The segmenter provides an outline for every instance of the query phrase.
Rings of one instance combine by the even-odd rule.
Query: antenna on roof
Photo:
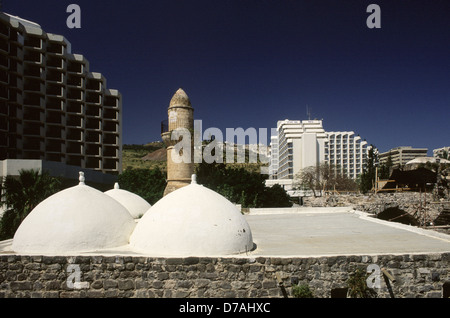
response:
[[[309,107],[308,106],[307,104],[306,107],[306,113],[308,117],[308,120],[311,120],[311,112]]]

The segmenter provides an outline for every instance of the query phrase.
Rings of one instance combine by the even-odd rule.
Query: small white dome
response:
[[[433,157],[417,157],[407,162],[406,165],[419,164],[425,164],[428,162],[432,163],[436,163],[437,158]],[[450,163],[450,161],[446,159],[440,158],[439,159],[439,160],[441,164],[445,164]]]
[[[154,204],[140,220],[130,238],[130,246],[137,251],[155,256],[204,256],[237,254],[249,251],[253,248],[253,242],[251,230],[247,222],[235,205],[219,194],[203,186],[196,184],[193,176],[193,182],[189,185],[170,193]]]
[[[63,190],[49,197],[36,206],[24,220],[14,235],[12,249],[18,253],[41,253],[62,254],[93,251],[122,246],[128,244],[129,238],[136,224],[134,220],[125,208],[119,203],[102,192],[84,184],[84,176],[80,173],[80,184],[76,186]]]
[[[119,183],[115,183],[114,189],[106,191],[105,194],[111,197],[123,205],[128,211],[134,219],[141,218],[144,214],[151,206],[148,202],[141,197],[129,191],[125,190],[119,188]]]

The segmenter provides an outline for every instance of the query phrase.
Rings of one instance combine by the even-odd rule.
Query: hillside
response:
[[[152,142],[144,145],[124,145],[122,152],[122,167],[123,171],[130,168],[139,169],[152,169],[156,167],[164,171],[166,170],[166,151],[163,142]]]
[[[137,169],[141,168],[148,169],[158,168],[165,172],[166,170],[166,163],[167,157],[166,150],[162,142],[153,142],[143,145],[124,145],[122,153],[122,165],[123,171],[130,168]],[[267,164],[257,163],[250,163],[230,163],[226,166],[238,168],[244,168],[250,172],[255,172],[260,171],[261,166],[267,166]],[[246,161],[248,161],[248,147],[246,147]],[[224,154],[224,160],[226,157],[224,152]]]

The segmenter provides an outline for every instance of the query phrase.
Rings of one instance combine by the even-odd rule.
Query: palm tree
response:
[[[22,170],[19,171],[19,177],[7,176],[3,179],[2,186],[2,193],[1,204],[5,211],[0,221],[0,240],[12,238],[15,232],[21,223],[30,212],[43,200],[60,190],[61,182],[56,178],[52,177],[46,172],[41,173],[37,170]]]

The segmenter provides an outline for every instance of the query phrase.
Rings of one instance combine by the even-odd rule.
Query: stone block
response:
[[[127,290],[134,289],[135,285],[133,280],[129,279],[125,280],[118,280],[118,289],[121,290]]]

